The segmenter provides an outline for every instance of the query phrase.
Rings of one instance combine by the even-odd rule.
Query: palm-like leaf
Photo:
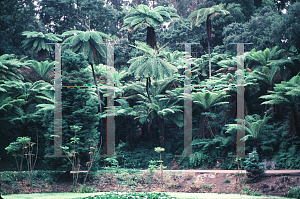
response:
[[[18,72],[20,71],[16,70],[27,65],[19,60],[17,60],[13,54],[5,54],[1,56],[0,57],[0,80],[16,80],[14,79],[24,80],[24,77]]]
[[[263,118],[261,119],[260,120],[260,116],[256,114],[252,115],[248,115],[245,117],[245,126],[240,124],[229,124],[225,126],[227,126],[227,130],[226,133],[231,133],[229,132],[234,131],[237,129],[244,130],[248,133],[242,140],[246,141],[250,137],[252,137],[257,140],[260,133],[264,126],[268,121],[268,120],[272,118],[272,117],[266,115],[270,112],[270,108],[265,114]],[[238,122],[243,122],[244,120],[238,120]]]
[[[300,127],[299,122],[292,122],[298,120],[298,115],[297,106],[296,106],[299,101],[299,97],[298,93],[300,92],[300,78],[299,73],[298,75],[291,78],[288,82],[282,81],[281,84],[275,84],[274,91],[267,91],[271,94],[269,95],[264,95],[259,98],[269,100],[262,103],[263,104],[283,104],[291,109],[291,111],[289,119],[290,126],[289,127],[289,134],[292,135],[295,127],[297,135],[300,135]]]
[[[165,77],[171,77],[173,73],[177,71],[177,68],[169,63],[163,60],[161,54],[157,54],[157,52],[145,43],[140,42],[136,41],[137,46],[134,46],[137,48],[144,51],[145,53],[144,55],[136,58],[133,58],[127,62],[131,64],[128,72],[133,73],[136,78],[143,77],[152,77],[155,79],[161,79]]]
[[[158,6],[152,10],[150,10],[148,6],[141,4],[137,7],[137,9],[125,6],[123,6],[124,9],[128,9],[128,7],[130,12],[124,17],[124,19],[123,26],[121,30],[123,30],[127,28],[130,30],[135,30],[135,29],[143,24],[147,24],[149,26],[154,27],[160,25],[164,24],[163,23],[175,21],[180,19],[180,17],[175,13],[176,9],[169,7]]]
[[[69,37],[64,40],[64,43],[70,42],[69,46],[65,45],[62,49],[69,48],[74,52],[77,53],[82,52],[87,58],[89,62],[95,64],[99,64],[101,60],[106,58],[106,49],[105,45],[101,45],[102,41],[103,43],[103,38],[110,39],[108,40],[112,39],[106,34],[101,32],[95,31],[79,31],[71,30],[73,31],[68,31],[62,34],[62,36],[67,36]],[[95,57],[96,59],[93,58]]]
[[[28,66],[34,70],[38,76],[39,78],[39,80],[43,80],[47,82],[50,82],[51,78],[49,74],[48,73],[53,70],[54,70],[55,64],[55,62],[50,62],[46,61],[42,62],[38,62],[34,60],[28,62]]]
[[[230,13],[224,9],[222,4],[219,5],[215,5],[209,8],[203,8],[195,11],[191,13],[187,19],[188,20],[192,20],[191,25],[191,29],[196,25],[203,22],[207,20],[208,16],[211,19],[220,14],[224,14],[225,15]]]
[[[207,90],[203,90],[205,91],[197,92],[192,94],[192,98],[194,103],[199,105],[204,111],[209,111],[212,107],[228,103],[230,102],[219,102],[223,99],[229,96],[230,95],[226,95],[226,92],[222,91],[216,91],[212,92]],[[187,95],[190,96],[190,94]],[[182,97],[184,97],[183,95]]]
[[[23,48],[26,49],[31,49],[35,51],[45,50],[49,51],[53,51],[52,47],[54,47],[51,45],[46,45],[46,43],[54,43],[62,40],[60,35],[56,35],[52,33],[43,34],[42,32],[38,32],[32,31],[34,32],[27,31],[25,31],[21,34],[27,37],[26,38],[23,42]]]

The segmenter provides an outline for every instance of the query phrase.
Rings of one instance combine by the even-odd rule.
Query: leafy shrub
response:
[[[247,158],[244,163],[245,163],[245,165],[244,169],[248,172],[247,175],[248,177],[257,178],[261,176],[261,175],[265,173],[265,169],[263,168],[264,164],[265,163],[259,163],[259,158],[257,153],[255,149],[251,154],[250,152],[250,157]]]
[[[206,191],[211,191],[212,189],[212,185],[206,184],[202,185],[201,188],[202,188]]]
[[[288,192],[287,196],[290,197],[291,197],[295,198],[300,199],[300,186],[296,186],[298,187],[291,187],[289,191]]]
[[[159,160],[159,156],[157,156],[157,153],[153,150],[138,148],[137,149],[131,152],[132,151],[123,152],[124,154],[124,166],[127,168],[134,168],[139,169],[137,168],[147,169],[149,165],[148,164],[150,160]]]
[[[261,192],[259,192],[253,191],[255,192],[251,195],[256,196],[261,196]]]
[[[248,186],[244,186],[246,187],[243,187],[242,192],[246,194],[247,195],[251,195],[251,191],[249,187]]]
[[[300,141],[295,139],[296,140],[291,141],[292,144],[288,144],[288,141],[281,144],[279,152],[277,156],[275,157],[276,165],[277,166],[281,168],[294,169],[300,169],[300,157],[296,155],[300,153],[299,149],[300,149],[298,146],[300,145]]]
[[[224,182],[223,180],[223,183],[230,183],[232,182],[228,179],[227,178]]]
[[[80,193],[92,193],[97,191],[97,189],[96,188],[91,186],[81,185],[80,189]]]

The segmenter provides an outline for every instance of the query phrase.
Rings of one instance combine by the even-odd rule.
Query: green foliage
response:
[[[265,173],[265,169],[263,168],[264,164],[264,163],[259,162],[259,158],[257,153],[255,149],[253,152],[248,155],[251,157],[246,158],[245,162],[244,160],[245,165],[244,169],[248,172],[247,175],[249,177],[255,178],[259,178],[261,175]]]
[[[17,79],[18,80],[24,80],[24,78],[17,69],[18,69],[21,67],[26,66],[26,64],[21,62],[21,58],[20,60],[17,60],[16,56],[13,54],[5,54],[0,56],[0,80],[12,80],[12,81]]]
[[[278,166],[280,168],[295,169],[299,169],[300,158],[295,154],[298,154],[300,149],[298,147],[300,143],[299,139],[297,139],[292,141],[290,140],[286,140],[288,141],[281,142],[278,154],[275,156],[276,166]]]
[[[42,32],[38,32],[34,31],[33,32],[29,31],[25,31],[21,34],[27,37],[26,38],[23,42],[23,48],[26,49],[31,49],[34,51],[40,51],[42,50],[53,51],[53,45],[48,45],[45,43],[54,43],[62,40],[60,35],[56,35],[52,33],[43,34]]]
[[[81,185],[79,189],[79,193],[93,193],[97,191],[97,189],[96,188],[91,186]]]
[[[166,76],[167,77],[171,77],[173,73],[177,71],[176,67],[167,62],[162,59],[163,54],[157,54],[157,52],[148,45],[145,43],[139,42],[137,41],[135,42],[137,46],[133,46],[136,48],[140,50],[144,51],[144,55],[139,57],[134,58],[128,61],[129,64],[131,64],[128,71],[130,74],[134,73],[135,78],[144,77],[152,77],[156,80],[157,78],[158,80],[162,79]]]
[[[34,81],[41,80],[43,80],[50,83],[51,79],[51,75],[50,77],[49,73],[51,70],[52,72],[55,66],[55,62],[47,62],[49,61],[42,62],[38,62],[34,60],[32,60],[27,63],[31,63],[28,66],[34,70],[38,77],[38,79],[34,79]]]
[[[251,195],[251,191],[249,187],[248,186],[244,186],[246,187],[243,187],[242,192],[246,194],[247,195]]]
[[[124,158],[122,158],[122,161],[125,161],[123,165],[127,168],[140,168],[147,169],[149,165],[147,164],[151,161],[149,160],[159,160],[159,159],[155,151],[154,150],[138,148],[133,151],[124,151]]]
[[[255,196],[261,196],[261,192],[257,191],[254,191],[252,195]]]
[[[192,94],[193,102],[198,105],[204,110],[202,111],[209,111],[212,107],[220,105],[226,104],[229,102],[219,102],[223,99],[229,96],[230,95],[226,95],[226,93],[221,91],[216,91],[212,92],[207,90],[200,90],[200,92],[197,92]]]
[[[63,116],[62,115],[63,135],[63,145],[72,149],[74,144],[69,141],[77,141],[76,149],[79,153],[78,157],[80,158],[82,163],[85,163],[89,161],[90,144],[90,140],[95,140],[94,144],[98,146],[100,139],[100,134],[96,127],[99,123],[100,116],[97,109],[97,99],[95,96],[95,88],[74,88],[76,89],[62,88],[62,100],[64,104],[62,108]],[[64,81],[64,85],[91,85],[93,81],[90,71],[88,71],[88,64],[83,54],[76,54],[70,51],[66,51],[63,54],[63,63],[64,69],[61,75],[65,77]],[[53,110],[49,111],[44,115],[46,115],[44,124],[49,128],[47,133],[45,133],[45,138],[48,140],[46,146],[46,154],[52,154],[54,150],[53,138],[49,137],[53,134],[53,116],[50,115]],[[66,159],[58,158],[54,158],[54,160],[48,158],[44,161],[49,166],[57,168],[62,168],[67,169],[71,166]],[[76,137],[80,140],[71,140],[74,136],[74,131],[69,127],[74,125],[83,127],[76,133]],[[88,168],[86,164],[82,164],[82,169]]]
[[[119,163],[115,156],[114,157],[108,158],[107,158],[103,161],[106,161],[110,163],[113,168],[119,168]]]
[[[221,14],[225,15],[230,13],[228,11],[224,9],[222,4],[218,5],[215,5],[209,8],[203,8],[199,10],[195,11],[192,13],[190,15],[187,19],[190,20],[192,20],[191,25],[191,29],[196,25],[201,23],[205,21],[209,18],[212,19],[217,16]]]
[[[252,138],[257,139],[260,133],[264,126],[271,117],[269,115],[267,118],[267,114],[270,112],[270,108],[265,114],[263,119],[260,119],[260,116],[256,114],[252,115],[247,115],[245,118],[245,123],[246,127],[243,126],[245,125],[237,124],[228,124],[227,127],[228,127],[226,133],[238,129],[236,128],[243,129],[245,128],[245,131],[249,133],[251,135],[247,135],[242,139],[245,141],[250,137],[254,137]],[[238,122],[240,122],[239,120]]]
[[[168,22],[172,22],[181,18],[176,14],[176,10],[172,7],[168,7],[158,6],[151,10],[149,8],[147,5],[139,4],[141,5],[138,5],[137,9],[130,7],[126,6],[122,6],[123,9],[129,9],[130,12],[124,17],[124,21],[123,26],[121,30],[123,30],[127,28],[130,30],[134,30],[138,28],[140,26],[145,23],[149,26],[154,27],[162,24]]]
[[[223,180],[223,183],[230,183],[232,182],[228,179],[227,178],[224,182]]]
[[[296,198],[299,199],[300,197],[300,186],[296,187],[290,187],[290,191],[289,189],[287,196],[290,197]]]
[[[157,165],[157,161],[151,160],[149,162],[148,170],[150,171],[150,175],[154,174],[153,173],[153,170],[157,170],[161,167]]]
[[[298,74],[298,75],[291,78],[288,82],[284,81],[283,81],[279,84],[275,84],[274,91],[268,91],[269,95],[264,95],[258,98],[269,100],[262,103],[263,104],[284,104],[291,109],[289,120],[290,126],[289,130],[289,134],[294,136],[294,128],[296,131],[296,135],[300,137],[300,127],[299,123],[295,122],[295,124],[293,121],[298,118],[298,112],[297,105],[299,93],[300,78],[300,74]]]
[[[99,64],[102,60],[106,58],[106,49],[105,45],[101,45],[102,42],[103,44],[103,38],[110,40],[110,36],[104,33],[97,31],[85,31],[71,30],[73,31],[68,31],[63,33],[62,36],[67,36],[68,38],[64,40],[64,43],[71,43],[68,45],[63,46],[63,49],[69,48],[71,50],[76,53],[83,53],[88,60],[89,63],[95,64]]]

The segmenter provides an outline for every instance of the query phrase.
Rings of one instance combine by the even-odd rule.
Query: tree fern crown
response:
[[[180,19],[179,15],[176,14],[176,9],[169,7],[158,6],[151,10],[148,6],[141,4],[135,9],[127,6],[123,6],[124,9],[129,7],[130,13],[125,16],[122,29],[120,30],[123,30],[127,28],[130,30],[134,30],[136,29],[143,24],[145,24],[148,26],[153,27],[161,25],[167,22],[172,22]]]

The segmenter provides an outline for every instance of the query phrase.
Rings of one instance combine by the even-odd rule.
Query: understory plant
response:
[[[165,166],[164,168],[162,163],[163,161],[161,159],[161,152],[165,151],[165,149],[160,147],[156,147],[155,149],[155,153],[156,152],[160,154],[160,160],[156,162],[160,162],[160,166],[161,178],[162,182],[163,180],[163,169],[167,168]]]
[[[290,187],[290,191],[289,189],[287,196],[289,197],[291,197],[295,198],[300,199],[300,186],[296,186],[298,187]]]
[[[69,147],[65,146],[60,148],[64,149],[63,150],[72,166],[73,174],[73,185],[77,187],[78,183],[79,171],[81,166],[80,161],[80,159],[77,154],[79,153],[76,150],[76,143],[77,145],[80,141],[80,139],[76,137],[76,133],[83,127],[74,125],[75,126],[70,126],[73,131],[75,132],[75,136],[70,139],[72,141],[69,143],[73,144],[73,149],[72,151],[68,151],[69,149]],[[95,161],[99,156],[100,149],[102,144],[102,139],[99,147],[96,145],[92,143],[95,142],[93,139],[89,140],[91,143],[89,150],[90,149],[89,153],[90,159],[91,160],[86,163],[86,166],[88,166],[88,170],[85,176],[84,180],[84,184],[85,184],[87,177],[92,166]],[[51,135],[51,137],[54,137],[56,135]]]
[[[255,179],[258,178],[265,173],[264,164],[266,163],[259,162],[259,158],[257,153],[255,149],[245,161],[245,167],[244,167],[247,172],[247,176]]]
[[[101,142],[99,147],[96,145],[92,143],[96,142],[92,139],[90,140],[91,144],[89,153],[90,159],[90,161],[86,163],[86,166],[88,166],[88,169],[84,179],[84,185],[85,183],[90,170],[93,165],[93,164],[99,156],[99,154],[102,144],[102,136],[101,138]]]
[[[32,142],[30,137],[18,137],[16,141],[15,142],[11,142],[8,147],[5,148],[6,151],[12,155],[15,159],[17,165],[17,169],[19,173],[19,179],[22,180],[22,174],[21,176],[22,169],[22,165],[24,158],[25,157],[27,164],[28,169],[29,179],[30,186],[32,186],[32,181],[33,169],[34,169],[37,158],[38,150],[38,146],[37,144],[36,151],[36,155],[32,153],[33,151],[33,146],[36,143]],[[17,158],[18,157],[20,157],[20,166],[19,164]],[[34,161],[32,157],[32,156],[36,156]],[[38,135],[37,137],[37,143],[38,141]]]

